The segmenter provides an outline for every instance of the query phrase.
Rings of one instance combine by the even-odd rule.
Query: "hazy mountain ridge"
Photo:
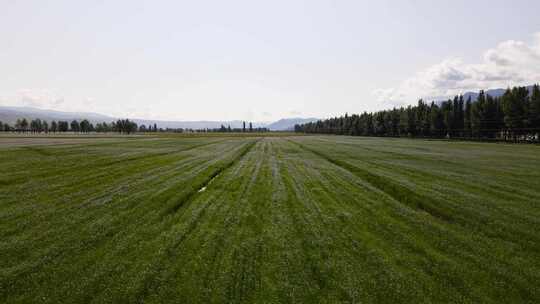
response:
[[[75,119],[78,120],[87,119],[93,123],[106,121],[107,122],[114,120],[114,118],[109,116],[96,113],[86,112],[69,112],[52,110],[48,110],[30,107],[22,107],[0,106],[0,121],[12,124],[19,118],[23,118],[32,119],[39,118],[43,120],[71,120]]]
[[[0,121],[8,123],[13,125],[18,118],[34,119],[38,118],[46,121],[59,120],[63,120],[67,121],[87,119],[92,123],[111,122],[119,119],[114,117],[97,113],[87,112],[68,112],[64,111],[50,110],[28,107],[22,107],[0,106]],[[224,127],[238,128],[243,128],[243,120],[221,121],[209,121],[205,120],[197,121],[172,121],[141,119],[130,119],[138,124],[151,125],[157,124],[158,128],[180,128],[189,129],[220,128],[222,124]],[[275,131],[293,130],[295,124],[318,120],[314,118],[289,118],[287,119],[281,119],[273,123],[259,122],[252,122],[254,128],[265,127]],[[249,122],[246,121],[246,128],[249,128]]]
[[[493,97],[499,97],[503,96],[507,89],[497,88],[498,89],[494,89],[484,90],[484,93]],[[470,96],[472,101],[476,101],[478,97],[479,93],[477,92],[467,92],[463,94],[464,100],[467,100]],[[526,87],[528,90],[530,94],[532,91],[533,86],[531,85]]]
[[[294,130],[294,126],[297,124],[302,124],[312,122],[319,120],[320,119],[314,118],[288,118],[284,119],[281,119],[266,126],[268,128],[271,130],[280,130],[284,131],[289,130]]]

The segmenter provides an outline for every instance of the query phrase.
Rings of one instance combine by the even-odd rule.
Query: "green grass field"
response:
[[[325,136],[272,137],[173,136],[97,137],[0,138],[0,303],[387,303],[540,303],[540,146],[481,143]]]

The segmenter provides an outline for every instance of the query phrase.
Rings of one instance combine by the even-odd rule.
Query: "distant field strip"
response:
[[[540,151],[539,146],[333,136],[241,137],[159,135],[155,136],[74,139],[58,145],[28,143],[26,138],[9,137],[10,144],[0,144],[0,303],[421,303],[540,303]]]

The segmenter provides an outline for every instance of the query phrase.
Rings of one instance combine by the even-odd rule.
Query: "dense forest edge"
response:
[[[536,84],[530,89],[523,87],[508,88],[501,97],[493,97],[481,90],[476,100],[472,101],[470,96],[465,101],[463,95],[458,95],[451,99],[439,103],[434,101],[429,104],[420,99],[417,105],[397,108],[375,112],[349,115],[342,116],[294,126],[297,133],[390,137],[451,138],[461,139],[524,142],[540,142],[540,86]]]

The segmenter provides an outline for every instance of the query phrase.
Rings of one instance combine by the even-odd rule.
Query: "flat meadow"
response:
[[[0,303],[398,303],[540,303],[540,146],[536,145],[336,136],[267,136],[263,134],[196,136],[160,134],[128,136],[0,136]]]

